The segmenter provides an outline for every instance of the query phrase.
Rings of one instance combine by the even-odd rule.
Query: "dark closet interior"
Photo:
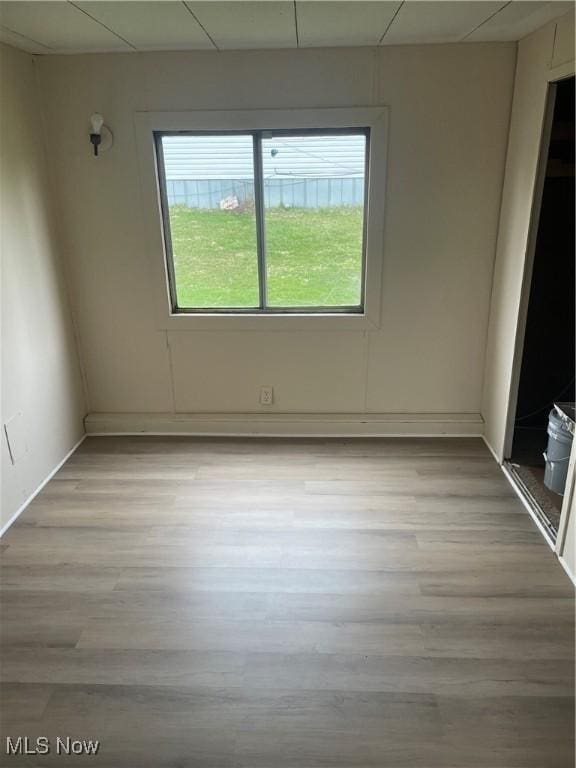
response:
[[[550,491],[544,484],[545,453],[548,440],[547,429],[549,413],[555,402],[574,402],[575,367],[575,253],[574,220],[575,198],[574,190],[575,172],[574,77],[556,84],[555,105],[534,258],[514,428],[511,462],[544,516],[546,525],[553,537],[557,531],[563,495]]]

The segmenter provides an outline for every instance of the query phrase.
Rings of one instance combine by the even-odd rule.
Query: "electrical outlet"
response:
[[[273,404],[274,397],[273,396],[273,386],[262,386],[260,390],[260,404],[265,406]]]

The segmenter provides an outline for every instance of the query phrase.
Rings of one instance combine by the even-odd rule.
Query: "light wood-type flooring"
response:
[[[574,768],[574,607],[572,585],[480,439],[292,440],[285,439],[88,438],[2,539],[1,670],[2,683],[0,763],[9,766],[85,765],[117,768]],[[5,757],[5,736],[97,738],[102,744],[97,757]]]

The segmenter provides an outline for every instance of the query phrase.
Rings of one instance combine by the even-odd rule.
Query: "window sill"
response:
[[[237,331],[251,330],[260,331],[276,330],[281,331],[361,331],[378,329],[379,325],[376,319],[365,313],[235,313],[181,313],[165,315],[158,324],[160,329],[174,331],[204,331],[208,330]]]

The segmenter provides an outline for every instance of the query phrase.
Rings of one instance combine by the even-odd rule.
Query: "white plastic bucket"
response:
[[[573,438],[565,423],[558,415],[554,409],[549,413],[549,421],[547,431],[549,436],[547,450],[544,457],[546,463],[544,481],[546,487],[558,494],[563,495],[566,485],[568,466]]]

